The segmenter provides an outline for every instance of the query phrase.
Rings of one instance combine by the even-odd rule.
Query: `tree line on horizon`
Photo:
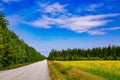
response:
[[[113,46],[115,45],[111,46],[110,45],[107,47],[101,47],[89,49],[81,49],[77,48],[64,50],[65,49],[61,50],[58,50],[52,49],[48,57],[49,60],[61,60],[59,61],[68,60],[120,60],[120,46]]]
[[[8,24],[9,24],[7,20],[5,19],[3,14],[1,12],[0,15],[0,68],[6,67],[10,65],[19,64],[23,64],[29,62],[35,62],[41,60],[43,60],[45,57],[38,52],[32,47],[28,45],[22,40],[20,40],[18,36],[12,31],[7,28]]]

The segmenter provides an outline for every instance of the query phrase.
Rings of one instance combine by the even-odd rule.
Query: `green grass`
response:
[[[11,65],[4,67],[0,68],[0,71],[5,70],[7,70],[17,68],[28,65],[33,63],[34,62],[30,62],[26,63],[18,64]]]
[[[56,68],[55,67],[52,62],[48,62],[49,73],[50,75],[51,80],[67,80],[65,76],[59,72],[60,71]]]

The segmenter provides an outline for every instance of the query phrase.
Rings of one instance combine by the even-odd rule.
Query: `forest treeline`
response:
[[[48,57],[49,60],[120,60],[120,46],[110,46],[110,45],[107,47],[101,47],[89,49],[76,49],[78,48],[72,49],[62,50],[58,50],[52,49]]]
[[[9,23],[8,22],[4,17],[4,15],[0,13],[0,68],[6,67],[10,65],[19,64],[21,64],[29,62],[35,62],[41,60],[43,60],[45,57],[38,52],[32,47],[28,45],[22,40],[20,40],[16,34],[12,31],[10,31],[7,27]]]

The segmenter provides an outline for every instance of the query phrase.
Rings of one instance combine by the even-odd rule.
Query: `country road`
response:
[[[50,80],[49,72],[48,69],[47,60],[43,60],[43,61],[38,62],[30,65],[15,69],[3,71],[0,71],[0,80]]]

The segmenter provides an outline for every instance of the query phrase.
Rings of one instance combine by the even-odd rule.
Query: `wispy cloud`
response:
[[[90,34],[104,34],[105,32],[89,30],[96,27],[98,27],[103,26],[112,21],[113,20],[109,20],[105,18],[112,17],[114,17],[120,15],[118,14],[105,14],[95,15],[79,16],[72,14],[67,11],[67,9],[65,9],[65,6],[58,4],[60,3],[54,3],[56,4],[48,5],[48,3],[46,8],[45,6],[47,5],[42,4],[43,8],[44,10],[45,8],[44,12],[52,14],[56,14],[56,13],[60,15],[58,17],[50,16],[49,16],[45,14],[43,14],[41,18],[38,18],[38,19],[31,22],[25,22],[28,24],[36,27],[43,28],[51,28],[53,25],[58,27],[59,28],[65,28],[73,31],[79,33],[86,32]],[[60,13],[63,12],[65,13],[61,15]],[[67,15],[70,14],[71,14],[71,16]]]
[[[43,3],[39,3],[40,10],[39,8],[38,11],[40,11],[44,13],[45,14],[49,14],[53,16],[56,16],[60,14],[66,13],[66,12],[65,6],[67,5],[62,5],[58,3],[50,4]]]
[[[37,18],[37,19],[30,22],[25,21],[21,23],[24,23],[31,26],[41,28],[46,28],[48,29],[53,27],[51,26],[53,26],[57,28],[63,28],[73,31],[77,33],[81,33],[85,32],[91,34],[91,35],[100,34],[106,34],[106,31],[111,30],[117,30],[120,28],[105,28],[99,29],[103,26],[113,21],[111,20],[113,19],[109,19],[109,18],[119,16],[119,14],[104,14],[90,15],[82,16],[70,13],[67,9],[66,7],[67,5],[68,4],[62,5],[58,3],[50,4],[44,3],[40,3],[39,5],[39,9],[36,11],[39,11],[41,15],[41,17]],[[99,5],[91,5],[91,10],[94,10],[96,7],[101,6],[103,5],[101,4]],[[98,30],[94,30],[94,28],[98,28]],[[18,19],[19,21],[19,18]]]
[[[99,35],[106,34],[106,32],[105,31],[97,30],[88,30],[87,32],[91,35]]]
[[[111,27],[109,28],[101,28],[97,30],[90,30],[86,31],[91,35],[93,35],[100,34],[98,35],[105,34],[106,34],[107,31],[116,30],[120,30],[120,27]]]
[[[113,27],[109,28],[105,28],[99,30],[120,30],[120,27]]]
[[[1,0],[6,3],[13,2],[19,1],[21,0]]]
[[[96,9],[103,6],[102,2],[101,4],[91,4],[85,8],[85,10],[90,11],[96,11]]]
[[[60,28],[64,28],[69,29],[76,32],[80,33],[82,32],[86,32],[90,29],[95,28],[93,27],[98,27],[106,25],[108,22],[111,22],[111,20],[107,20],[104,18],[110,17],[117,16],[117,14],[105,14],[101,15],[96,15],[82,16],[74,16],[70,17],[66,16],[61,16],[57,18],[47,17],[49,16],[41,16],[43,17],[39,19],[32,22],[31,21],[31,25],[36,26],[34,27],[47,28],[51,28],[53,24],[54,25],[55,25],[59,27]]]

